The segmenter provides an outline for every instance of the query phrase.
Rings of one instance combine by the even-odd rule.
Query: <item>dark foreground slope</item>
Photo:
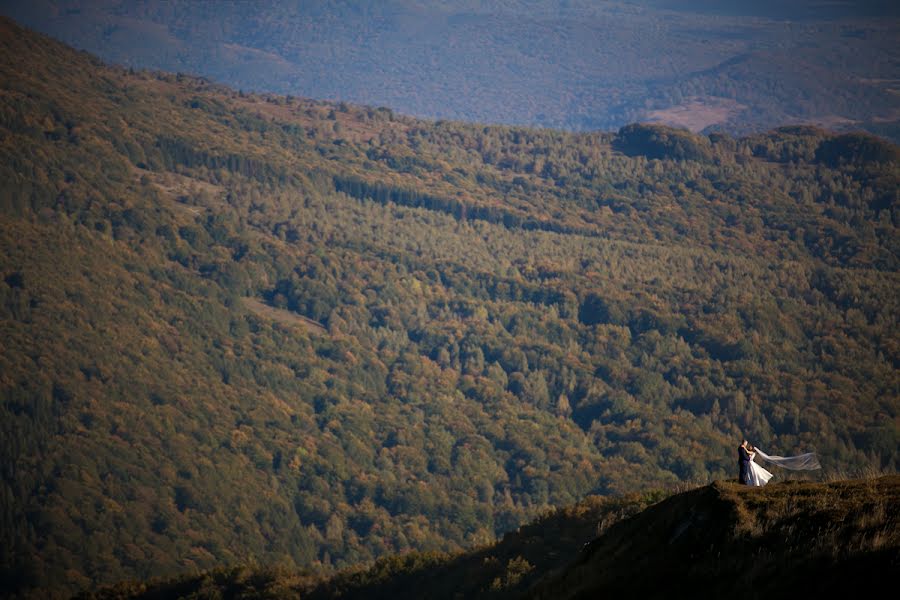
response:
[[[207,598],[401,599],[506,598],[558,599],[617,597],[767,598],[830,597],[863,597],[890,586],[900,562],[900,476],[887,476],[876,479],[852,480],[820,484],[794,482],[753,489],[725,481],[658,500],[652,496],[588,500],[571,509],[557,511],[506,536],[495,545],[455,556],[413,554],[381,560],[368,571],[342,573],[319,584],[310,577],[245,568],[150,584],[127,584],[86,595],[82,598],[149,598],[170,599],[200,596]]]
[[[562,574],[548,578],[527,593],[528,597],[554,599],[626,595],[640,597],[787,598],[840,595],[863,597],[888,587],[900,563],[900,476],[837,482],[828,484],[786,483],[755,490],[731,483],[719,483],[670,498],[621,523],[590,544]]]
[[[646,126],[589,134],[419,121],[376,109],[243,93],[183,76],[108,68],[92,57],[0,19],[0,541],[0,584],[4,590],[44,598],[105,584],[253,562],[324,573],[412,550],[453,552],[489,543],[554,506],[569,506],[590,493],[613,494],[733,476],[735,442],[744,434],[770,452],[818,451],[826,470],[895,469],[900,463],[900,275],[900,164],[897,147],[866,135],[793,127],[742,140]]]

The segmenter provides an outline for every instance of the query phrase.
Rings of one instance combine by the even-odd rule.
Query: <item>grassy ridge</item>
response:
[[[590,597],[599,593],[633,593],[648,597],[695,594],[710,598],[731,595],[788,598],[800,593],[871,593],[881,589],[900,558],[900,523],[897,519],[898,481],[897,476],[859,480],[837,481],[826,484],[789,483],[758,489],[748,489],[733,483],[719,483],[664,501],[591,543],[572,567],[528,594],[535,598],[569,598]],[[642,576],[652,571],[652,578]]]
[[[217,572],[177,580],[145,584],[124,584],[82,598],[182,598],[201,593],[210,598],[533,598],[590,598],[608,594],[631,594],[647,597],[691,596],[705,598],[729,596],[790,598],[804,592],[833,593],[875,593],[888,583],[900,557],[900,522],[897,517],[900,500],[900,480],[895,476],[823,483],[783,483],[752,490],[726,481],[685,492],[603,499],[594,497],[571,508],[555,511],[484,548],[449,556],[415,554],[381,560],[368,570],[341,573],[322,583],[303,575],[249,568]]]

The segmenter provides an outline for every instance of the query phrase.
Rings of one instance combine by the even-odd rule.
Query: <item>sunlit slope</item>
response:
[[[688,480],[732,477],[735,441],[744,434],[768,451],[817,450],[829,471],[896,467],[898,440],[897,148],[872,137],[794,128],[746,139],[695,136],[671,129],[639,127],[601,135],[417,121],[381,110],[295,99],[247,95],[179,75],[122,72],[3,20],[0,24],[0,202],[2,369],[2,570],[4,589],[67,593],[104,583],[248,562],[324,571],[411,549],[453,551],[488,542],[553,506],[569,505],[591,492],[626,492]]]

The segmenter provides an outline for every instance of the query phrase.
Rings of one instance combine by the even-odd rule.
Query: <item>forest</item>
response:
[[[103,584],[251,563],[322,573],[407,551],[450,552],[484,545],[555,507],[571,505],[589,495],[611,496],[735,477],[735,447],[743,435],[771,453],[819,452],[825,474],[896,471],[900,458],[900,274],[900,149],[872,134],[793,125],[740,138],[643,124],[606,132],[574,132],[411,118],[387,109],[236,90],[186,75],[115,67],[0,18],[0,348],[0,507],[0,585],[5,592],[36,597],[69,594]]]

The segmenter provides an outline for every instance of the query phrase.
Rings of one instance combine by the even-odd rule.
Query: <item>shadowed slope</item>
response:
[[[202,592],[209,598],[400,599],[508,598],[551,599],[582,599],[606,597],[795,598],[815,594],[845,593],[857,598],[890,583],[900,559],[900,475],[822,484],[791,482],[755,489],[726,481],[674,495],[654,504],[654,495],[592,500],[548,515],[488,547],[453,556],[412,554],[384,559],[368,570],[342,573],[318,584],[310,578],[282,572],[247,569],[223,571],[156,584],[124,584],[83,598],[183,598]]]
[[[647,598],[672,596],[765,598],[798,597],[811,594],[843,592],[858,595],[885,585],[900,563],[900,476],[837,482],[827,484],[789,483],[753,488],[723,482],[672,497],[615,526],[590,544],[563,574],[543,582],[527,595],[537,599],[588,598],[624,594]]]

